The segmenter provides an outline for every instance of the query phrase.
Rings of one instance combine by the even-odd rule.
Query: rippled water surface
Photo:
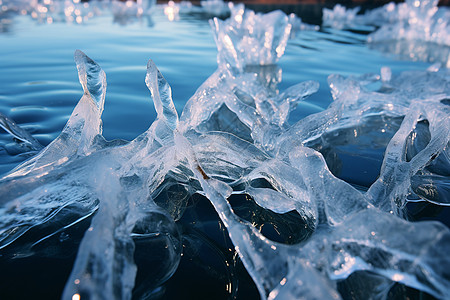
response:
[[[76,49],[80,49],[101,65],[107,75],[108,86],[104,113],[102,117],[105,138],[110,139],[118,138],[130,140],[146,130],[156,116],[144,79],[148,58],[153,60],[172,87],[175,104],[179,113],[196,90],[216,69],[216,48],[208,22],[208,15],[180,15],[180,20],[172,22],[168,20],[159,7],[150,18],[129,19],[126,25],[120,24],[114,16],[106,15],[94,18],[81,25],[61,23],[39,24],[28,16],[15,16],[7,30],[0,35],[0,111],[14,120],[45,146],[57,137],[83,92],[78,80],[73,54]],[[333,73],[345,75],[378,72],[382,66],[389,66],[394,73],[414,69],[424,70],[430,63],[399,60],[395,55],[386,55],[370,49],[365,44],[366,33],[323,29],[317,32],[311,31],[300,32],[289,42],[285,54],[279,62],[283,78],[280,90],[305,80],[317,80],[320,84],[319,92],[302,102],[291,117],[292,123],[309,114],[321,111],[332,101],[327,82],[327,76]],[[205,233],[199,233],[187,225],[182,228],[186,252],[178,270],[167,286],[166,298],[177,299],[181,295],[189,299],[217,299],[237,294],[235,277],[229,273],[245,274],[239,277],[239,294],[258,297],[255,287],[240,264],[230,270],[228,263],[236,258],[222,253],[231,245],[212,208],[204,198],[198,202],[195,210],[187,210],[181,223],[192,224],[201,221]],[[48,263],[44,258],[37,261],[22,261],[22,265],[9,265],[10,270],[27,272],[38,274],[46,268],[55,274],[64,272],[65,276],[49,275],[41,280],[61,285],[55,293],[61,289],[71,268],[71,260],[64,260],[59,270],[54,259]],[[0,132],[0,173],[4,173],[26,158],[14,152],[12,137],[4,132]],[[382,159],[383,148],[375,156],[374,169],[376,175]],[[266,228],[268,235],[278,228]],[[239,198],[232,201],[239,208]]]
[[[175,104],[179,112],[200,85],[216,68],[216,50],[207,15],[182,15],[179,21],[171,22],[158,10],[150,17],[128,20],[129,24],[121,25],[111,16],[97,17],[81,25],[60,23],[39,24],[28,16],[16,16],[6,32],[0,34],[0,111],[31,132],[45,146],[58,135],[82,94],[73,57],[74,50],[80,49],[98,62],[106,72],[108,84],[105,108],[103,115],[104,135],[107,139],[120,138],[130,140],[147,129],[156,116],[149,94],[144,82],[145,70],[148,59],[153,59],[172,87]],[[289,42],[286,53],[278,65],[282,68],[283,79],[280,90],[304,80],[318,80],[321,86],[319,92],[306,100],[290,118],[295,121],[311,113],[319,111],[330,103],[331,97],[326,81],[327,76],[333,73],[345,75],[378,72],[381,66],[389,66],[396,72],[408,69],[424,69],[428,64],[396,60],[394,56],[388,57],[368,48],[364,43],[366,35],[343,31],[302,32]],[[0,172],[7,172],[20,158],[3,157],[9,164],[2,163]],[[8,143],[8,137],[2,136],[1,143]]]

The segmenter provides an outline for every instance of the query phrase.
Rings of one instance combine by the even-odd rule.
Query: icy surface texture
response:
[[[449,27],[450,11],[447,7],[437,7],[439,0],[408,0],[403,3],[396,4],[392,2],[381,7],[370,10],[360,15],[357,14],[361,8],[357,7],[349,10],[338,3],[332,10],[323,8],[323,25],[339,29],[346,28],[357,28],[363,25],[374,25],[380,28],[367,37],[369,42],[381,42],[393,40],[416,40],[430,42],[442,45],[450,45]]]
[[[164,13],[170,21],[178,20],[179,19],[179,15],[181,8],[181,4],[176,3],[173,1],[167,1],[169,2],[165,5],[164,6]],[[186,7],[186,12],[190,12],[192,5],[190,2],[188,2],[190,5]]]
[[[27,145],[30,149],[31,150],[41,150],[43,147],[34,137],[25,130],[20,127],[11,119],[4,115],[0,113],[0,127],[13,136],[13,137]]]
[[[406,59],[441,63],[448,68],[450,64],[450,10],[446,6],[438,7],[438,0],[410,0],[396,4],[392,2],[378,8],[367,11],[363,14],[356,15],[360,8],[348,9],[338,4],[331,10],[323,9],[323,25],[339,29],[356,29],[372,32],[367,38],[368,46],[385,53],[397,54]]]
[[[388,4],[383,7],[368,12],[363,16],[361,16],[361,20],[381,26],[379,29],[368,36],[369,47],[379,50],[386,53],[395,53],[412,60],[418,60],[434,62],[440,62],[448,68],[450,64],[450,10],[446,7],[437,7],[438,1],[407,1],[404,3],[400,3],[396,5],[392,3]]]
[[[381,15],[386,15],[388,19],[388,24],[383,24],[380,29],[368,37],[368,42],[379,42],[387,40],[398,39],[417,40],[450,46],[450,11],[447,7],[438,8],[438,0],[408,0],[404,3],[401,3],[396,6],[388,3],[387,7],[379,8],[384,11],[390,11]],[[366,18],[376,20],[371,14],[379,15],[376,11],[367,14]]]
[[[158,116],[147,131],[132,141],[106,141],[101,134],[101,121],[106,89],[106,77],[100,66],[79,50],[74,55],[84,93],[60,136],[35,156],[13,170],[0,180],[0,248],[4,255],[28,256],[47,239],[87,218],[92,219],[80,245],[74,267],[65,287],[63,298],[131,299],[137,270],[133,255],[138,244],[145,239],[148,246],[148,256],[158,257],[160,271],[147,288],[151,290],[164,283],[176,270],[181,254],[180,234],[174,221],[180,216],[157,205],[154,198],[175,181],[189,195],[197,193],[209,199],[227,230],[235,249],[258,289],[262,299],[341,299],[337,283],[357,272],[379,284],[364,290],[364,298],[385,298],[394,282],[398,282],[443,299],[450,294],[450,230],[437,221],[412,223],[402,218],[404,205],[410,199],[448,205],[450,114],[448,102],[450,95],[450,73],[435,66],[426,71],[411,71],[396,75],[388,68],[382,68],[380,74],[368,74],[357,77],[330,75],[329,84],[334,102],[326,109],[290,125],[289,115],[299,102],[318,90],[318,82],[304,81],[280,92],[281,69],[274,64],[283,52],[291,27],[287,16],[279,12],[261,15],[238,8],[227,21],[214,20],[219,49],[219,67],[191,97],[179,118],[172,99],[171,88],[152,61],[148,62],[146,80]],[[271,241],[248,220],[238,216],[229,201],[234,195],[247,195],[260,206],[280,215],[294,211],[313,232],[295,245]],[[378,176],[363,189],[337,177],[338,155],[322,155],[335,152],[351,143],[362,149],[379,147],[385,152]],[[247,60],[254,51],[258,53],[257,60]],[[389,129],[390,135],[371,135]]]
[[[229,14],[230,11],[229,4],[232,6],[234,5],[230,2],[225,2],[222,0],[208,0],[204,1],[200,1],[201,6],[204,12],[216,16],[223,16]]]
[[[353,9],[348,9],[343,6],[339,4],[336,4],[331,11],[331,9],[324,8],[322,12],[323,12],[322,23],[325,26],[334,27],[332,28],[342,29],[346,27],[354,24],[357,17],[356,16],[360,9],[359,7],[351,8]]]
[[[448,72],[412,72],[393,79],[389,69],[383,67],[381,76],[370,74],[357,78],[346,78],[336,75],[330,77],[330,85],[335,101],[327,110],[290,126],[285,121],[290,109],[281,108],[289,102],[289,94],[297,95],[296,102],[316,90],[315,83],[302,83],[287,90],[278,105],[272,107],[271,102],[280,97],[275,85],[280,81],[277,69],[259,66],[236,73],[232,64],[230,69],[220,69],[202,86],[188,103],[181,117],[180,128],[190,139],[178,137],[179,148],[184,149],[191,168],[201,184],[203,191],[213,204],[227,228],[241,258],[258,287],[263,298],[286,297],[339,298],[330,279],[345,278],[356,270],[370,270],[392,281],[398,281],[429,292],[438,297],[443,297],[448,291],[447,271],[421,260],[409,260],[410,255],[415,256],[413,248],[401,247],[389,232],[382,232],[381,228],[408,226],[408,231],[402,229],[402,238],[415,239],[414,235],[427,236],[422,225],[446,235],[443,242],[433,237],[426,241],[417,240],[417,245],[434,245],[443,252],[448,246],[448,229],[433,223],[414,226],[390,214],[400,214],[409,190],[409,178],[438,156],[445,161],[449,136],[448,109],[442,101],[448,97]],[[331,174],[322,156],[305,145],[323,137],[326,133],[349,129],[353,133],[366,122],[369,129],[372,115],[379,118],[402,117],[416,119],[402,124],[399,131],[387,148],[396,161],[385,158],[380,178],[367,193],[363,193]],[[258,204],[280,213],[294,209],[307,220],[316,224],[318,230],[305,245],[293,246],[278,245],[269,241],[248,223],[236,217],[226,199],[230,193],[248,193]],[[411,132],[423,115],[439,129],[434,133],[435,138],[412,160],[404,162],[404,148],[394,146],[400,135],[406,140],[413,138]],[[228,147],[224,134],[213,134],[221,138],[217,146],[212,141],[197,147],[192,129],[205,140],[209,130],[228,131],[244,139],[231,146],[231,139]],[[252,181],[262,177],[271,184],[272,189],[252,187]],[[431,267],[439,280],[430,279],[422,280],[422,273]],[[365,86],[381,81],[382,87],[375,92]],[[433,114],[441,114],[435,118],[424,111],[425,106],[434,107]],[[362,233],[358,238],[343,235],[343,231]],[[355,257],[347,253],[346,247],[354,249],[361,255]],[[372,259],[381,254],[383,263],[379,264]],[[244,192],[236,189],[242,182],[246,182]],[[323,287],[320,291],[309,289],[318,284]],[[306,260],[300,253],[312,253]],[[236,158],[245,153],[246,161]],[[244,145],[240,151],[235,148],[238,144]],[[373,236],[381,237],[372,244]],[[443,199],[447,195],[444,184]],[[236,120],[233,127],[229,121]],[[316,284],[306,285],[311,280]],[[262,94],[265,100],[260,104]],[[316,274],[313,280],[310,273]]]
[[[294,38],[302,31],[318,31],[321,27],[317,25],[313,25],[302,22],[302,19],[293,13],[292,12],[289,16],[289,22],[291,25],[291,33],[290,38]]]
[[[220,133],[220,147],[212,142],[199,148],[194,140],[178,139],[179,149],[184,149],[192,170],[229,231],[230,236],[244,264],[257,285],[263,298],[290,297],[294,299],[305,297],[314,299],[339,298],[330,280],[343,279],[358,270],[369,270],[393,281],[397,281],[426,291],[441,298],[448,292],[447,270],[436,268],[421,258],[409,260],[419,253],[393,238],[391,232],[380,230],[385,226],[393,228],[408,227],[401,234],[406,240],[428,236],[422,225],[445,236],[444,241],[433,237],[424,241],[417,240],[417,246],[434,245],[443,252],[449,245],[449,230],[436,223],[413,225],[394,216],[400,215],[410,190],[410,178],[439,156],[448,166],[447,149],[450,134],[449,111],[445,101],[449,92],[448,71],[409,72],[394,79],[389,68],[382,68],[381,75],[369,74],[356,78],[347,78],[337,75],[330,76],[329,83],[335,101],[326,111],[308,117],[290,127],[285,121],[290,109],[281,110],[289,101],[289,95],[297,95],[297,101],[315,91],[318,87],[312,82],[301,83],[282,93],[284,100],[274,107],[271,102],[281,96],[275,88],[280,78],[276,69],[260,66],[237,72],[220,69],[202,86],[188,103],[181,117],[180,128],[182,132],[197,131],[204,140],[210,130],[227,131],[244,139],[233,146],[226,146],[225,133]],[[337,142],[328,138],[342,131],[357,135],[361,129],[383,131],[389,120],[395,118],[405,118],[391,142],[385,138],[377,142],[387,150],[380,177],[365,194],[331,174],[322,154],[304,146],[312,144],[321,145]],[[236,216],[226,199],[233,193],[247,193],[260,205],[279,213],[295,210],[306,220],[314,223],[317,231],[305,244],[294,246],[280,245],[269,241],[253,227]],[[405,160],[405,144],[417,138],[412,134],[417,122],[425,120],[435,128],[428,143],[413,154],[415,158]],[[423,189],[442,189],[438,204],[446,205],[448,174],[442,182],[429,185]],[[422,272],[433,267],[438,281],[431,279],[422,280]],[[252,187],[252,182],[263,177],[273,188]],[[375,92],[369,87],[376,83],[382,84]],[[350,255],[347,248],[356,249],[357,256]],[[374,141],[368,141],[362,147],[371,147]],[[244,191],[235,189],[243,183],[245,187]],[[245,153],[246,161],[236,158]],[[371,124],[374,118],[384,121]],[[244,145],[240,151],[235,148],[238,144]],[[322,287],[320,291],[314,289],[318,284]],[[230,120],[236,120],[234,126],[229,124]],[[316,284],[305,284],[313,279]],[[265,100],[259,103],[262,94]],[[214,161],[213,154],[220,158]],[[432,190],[428,195],[437,195]]]
[[[267,65],[276,63],[283,54],[289,37],[292,25],[289,23],[289,19],[282,11],[276,11],[266,14],[258,14],[251,10],[245,9],[243,4],[235,5],[231,10],[231,17],[225,21],[215,18],[210,22],[213,29],[214,36],[218,50],[218,57],[219,65],[224,64],[228,64],[239,69],[243,69],[247,65]]]
[[[328,151],[338,146],[337,142],[341,144],[350,143],[352,139],[370,130],[380,131],[384,134],[392,122],[398,117],[402,117],[403,121],[391,140],[380,134],[378,140],[366,140],[365,148],[376,146],[386,148],[379,178],[370,188],[367,195],[372,203],[380,207],[385,206],[384,211],[394,210],[398,206],[402,207],[410,188],[410,178],[424,168],[430,169],[429,164],[433,165],[433,160],[439,157],[444,165],[448,165],[448,159],[446,153],[449,140],[449,107],[444,103],[449,94],[448,71],[444,70],[438,71],[434,70],[419,72],[405,72],[398,77],[392,78],[389,68],[383,68],[380,76],[368,75],[358,78],[345,78],[335,75],[329,76],[329,82],[334,100],[328,111],[336,113],[332,125],[330,121],[320,137],[313,137],[304,142],[309,145],[319,148],[328,147]],[[448,194],[443,181],[429,190],[427,199],[436,202],[447,203]],[[383,83],[378,91],[371,91],[367,85],[373,80],[379,80]],[[419,122],[428,124],[426,128],[428,135],[424,137],[425,131],[419,134],[422,138],[417,137],[417,126]],[[415,151],[407,147],[408,144],[416,144]],[[439,170],[436,176],[443,175],[447,172]],[[429,107],[436,108],[429,111]]]

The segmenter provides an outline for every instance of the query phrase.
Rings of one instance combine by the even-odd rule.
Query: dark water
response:
[[[216,69],[216,49],[206,15],[181,15],[179,22],[171,22],[158,9],[150,18],[131,19],[128,25],[118,24],[110,14],[94,18],[80,25],[62,23],[38,24],[28,16],[15,16],[7,31],[0,34],[0,112],[13,119],[45,146],[57,137],[82,94],[73,57],[74,50],[80,49],[101,65],[106,73],[108,85],[103,120],[104,136],[108,139],[120,138],[130,140],[146,130],[156,116],[144,78],[148,59],[153,59],[172,87],[174,100],[179,114],[186,102],[195,91]],[[176,273],[164,286],[151,294],[138,288],[148,284],[145,272],[138,273],[135,298],[188,299],[259,299],[257,290],[234,252],[226,231],[207,200],[199,196],[191,199],[183,216],[178,223],[183,236],[183,257]],[[355,75],[379,71],[382,66],[389,66],[395,74],[405,70],[425,69],[430,63],[400,60],[394,55],[382,54],[365,46],[366,34],[347,31],[323,30],[317,32],[301,32],[289,43],[284,56],[279,63],[284,81],[279,86],[280,91],[303,80],[317,80],[320,84],[320,91],[301,103],[291,117],[292,122],[324,109],[332,100],[326,81],[329,74]],[[16,257],[10,253],[0,255],[0,299],[53,299],[59,297],[72,267],[79,241],[67,241],[59,235],[29,257]],[[297,227],[280,223],[276,215],[264,210],[259,220],[245,215],[256,208],[247,209],[240,199],[230,199],[237,214],[260,225],[265,234],[275,239],[295,242]],[[5,173],[26,157],[13,152],[15,142],[8,134],[0,132],[0,173]],[[151,269],[155,266],[144,246],[138,248],[138,263]],[[376,171],[380,166],[384,149],[371,153],[370,169]],[[90,218],[71,228],[71,237],[78,235],[80,240]],[[416,204],[414,211],[432,210],[425,217],[442,213]],[[296,225],[299,218],[294,214],[282,220]],[[357,177],[352,171],[345,171],[346,181]],[[374,179],[359,177],[361,185]],[[280,232],[277,228],[290,228],[291,232]],[[404,287],[395,287],[406,293]]]

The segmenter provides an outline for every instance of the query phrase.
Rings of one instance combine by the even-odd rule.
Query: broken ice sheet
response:
[[[204,194],[213,204],[228,230],[236,249],[264,298],[310,295],[314,298],[339,298],[333,280],[345,278],[356,270],[370,270],[388,278],[426,291],[438,297],[445,295],[448,284],[442,267],[448,265],[445,255],[438,255],[443,261],[428,260],[421,257],[414,264],[410,263],[420,253],[426,257],[426,251],[444,251],[448,242],[448,229],[433,223],[414,225],[378,210],[369,204],[362,193],[332,175],[319,152],[304,147],[292,146],[288,156],[275,156],[279,151],[267,153],[249,140],[244,140],[225,132],[197,131],[202,123],[209,120],[211,112],[205,114],[194,122],[183,115],[179,123],[171,98],[170,87],[153,64],[149,62],[146,80],[153,97],[158,117],[146,133],[126,145],[102,144],[93,139],[93,145],[81,149],[88,149],[68,158],[66,164],[56,165],[46,174],[40,175],[49,182],[39,181],[35,185],[48,187],[55,175],[68,185],[68,190],[89,192],[89,198],[97,201],[99,208],[81,245],[75,266],[66,287],[66,295],[107,295],[111,298],[129,298],[136,270],[131,255],[134,243],[131,237],[137,234],[152,236],[162,230],[168,235],[168,256],[173,262],[163,278],[169,276],[176,266],[179,252],[176,230],[170,217],[153,203],[151,195],[172,169],[177,174],[175,178],[183,180],[179,175],[198,180]],[[250,224],[237,218],[226,199],[234,192],[232,187],[244,184],[245,193],[253,194],[258,204],[274,209],[276,201],[285,201],[287,205],[278,212],[296,209],[301,216],[314,222],[317,230],[309,239],[300,244],[288,246],[270,241]],[[222,70],[211,77],[208,82],[221,78],[216,87],[205,86],[195,95],[186,111],[187,115],[196,114],[196,97],[219,95],[224,92],[233,96],[237,78]],[[339,78],[336,82],[336,103],[343,102],[342,109],[356,109],[362,103],[347,90],[341,91],[347,79]],[[270,114],[260,114],[257,107],[239,105],[253,109],[254,115],[234,109],[232,101],[230,106],[243,125],[252,128],[256,119],[271,122]],[[143,227],[137,226],[147,214],[163,216],[163,229],[150,222]],[[251,186],[251,180],[265,178],[275,189],[266,190]],[[263,86],[257,73],[241,75],[252,86]],[[411,242],[407,245],[392,235],[391,229],[403,225],[402,236]],[[205,97],[202,109],[217,108],[216,97]],[[389,264],[380,264],[371,253],[388,258]],[[95,113],[98,106],[86,94],[80,102],[86,99]],[[404,113],[406,105],[401,105],[393,114]],[[278,97],[276,93],[267,91],[263,97]],[[370,96],[372,92],[361,89],[359,95]],[[91,170],[93,166],[96,171],[85,177],[87,167]],[[39,169],[32,169],[24,178],[29,178]],[[352,87],[360,84],[354,79],[348,79]],[[437,232],[431,236],[423,234],[420,230]],[[244,90],[249,99],[253,99],[251,90]],[[26,193],[30,204],[34,201],[30,193]],[[287,129],[275,122],[281,132]],[[318,291],[313,288],[318,285],[326,288]],[[422,280],[422,272],[422,268],[428,275]],[[290,96],[278,100],[289,102]],[[343,117],[345,125],[353,123]],[[342,244],[346,252],[337,251]],[[70,180],[77,180],[77,185],[71,185]],[[96,64],[87,70],[97,70]],[[99,255],[105,251],[112,256]],[[276,138],[286,141],[285,135]],[[83,62],[94,63],[84,57]],[[87,137],[91,136],[89,131],[84,131]],[[431,243],[434,247],[422,248]],[[299,135],[292,135],[292,139],[297,139]],[[300,282],[312,282],[305,286]],[[97,242],[93,248],[92,238]],[[86,87],[93,86],[83,81]],[[361,82],[368,82],[365,76]]]

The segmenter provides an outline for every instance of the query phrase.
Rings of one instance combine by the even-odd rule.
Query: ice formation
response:
[[[132,19],[148,14],[156,4],[156,0],[129,0],[125,1],[115,0],[96,0],[87,2],[79,0],[35,0],[31,1],[15,0],[2,0],[0,3],[1,6],[0,19],[2,14],[9,15],[14,14],[29,15],[34,19],[41,23],[65,22],[79,24],[83,23],[96,16],[103,14],[106,10],[110,10],[117,20],[122,23],[128,22]]]
[[[205,1],[200,1],[201,6],[204,12],[216,16],[224,16],[230,13],[229,3],[232,7],[233,4],[230,2],[225,2],[222,0],[203,0]]]
[[[334,28],[341,29],[353,25],[357,19],[357,14],[361,8],[357,7],[349,9],[339,4],[336,4],[332,10],[327,8],[323,8],[322,24],[325,26],[329,26]]]
[[[291,33],[290,38],[295,38],[299,32],[303,31],[318,31],[321,27],[317,25],[313,25],[306,23],[304,23],[300,17],[293,13],[292,12],[289,16],[289,22],[291,25]]]
[[[375,10],[366,14],[364,17],[367,21],[378,22],[383,22],[381,28],[368,37],[368,42],[379,42],[387,40],[398,39],[417,40],[450,46],[450,10],[445,7],[438,8],[438,0],[409,0],[404,3],[396,5],[388,4],[384,7]]]
[[[0,127],[2,128],[11,135],[15,138],[22,142],[27,146],[29,147],[29,150],[41,150],[43,147],[33,136],[19,126],[12,120],[6,116],[4,114],[0,113]]]
[[[396,4],[392,2],[380,7],[358,15],[359,7],[348,9],[338,4],[332,10],[325,8],[323,10],[323,25],[340,29],[345,28],[356,28],[362,25],[372,25],[380,27],[368,37],[368,42],[380,42],[388,40],[417,40],[450,46],[450,22],[450,10],[446,7],[438,7],[438,0],[406,0],[405,2]]]
[[[274,11],[267,14],[258,14],[251,10],[246,10],[243,4],[240,4],[235,7],[233,7],[231,17],[225,21],[215,18],[210,22],[214,35],[219,54],[218,55],[219,64],[228,64],[236,68],[241,69],[246,65],[266,65],[276,63],[283,54],[289,37],[292,26],[287,16],[282,11]]]
[[[341,299],[336,283],[359,271],[369,278],[376,278],[378,285],[364,290],[364,298],[386,296],[395,281],[444,299],[450,292],[450,230],[437,221],[412,223],[402,218],[405,203],[411,199],[448,205],[450,117],[450,72],[434,67],[424,71],[409,71],[396,76],[387,68],[381,68],[381,74],[368,74],[358,77],[329,76],[329,84],[334,101],[326,110],[309,116],[292,125],[288,122],[290,113],[298,103],[318,90],[318,83],[313,81],[301,82],[281,92],[277,86],[281,80],[281,69],[275,64],[282,55],[292,26],[287,16],[280,12],[258,15],[242,8],[225,21],[215,19],[212,23],[218,49],[218,69],[199,88],[189,101],[179,117],[172,100],[171,88],[153,62],[148,62],[146,80],[158,116],[147,131],[132,141],[106,141],[102,136],[101,116],[105,99],[106,77],[101,67],[79,50],[74,55],[84,93],[60,136],[31,159],[18,166],[0,180],[0,249],[4,255],[29,255],[37,245],[88,217],[92,217],[92,222],[81,242],[75,264],[65,287],[63,298],[131,299],[137,269],[132,255],[137,243],[144,239],[150,244],[149,251],[161,259],[160,271],[149,288],[155,288],[169,278],[177,268],[182,250],[174,213],[156,204],[154,199],[174,181],[188,195],[198,193],[209,199],[226,228],[239,256],[258,289],[262,299]],[[295,245],[271,241],[247,220],[238,216],[229,202],[230,195],[248,195],[260,206],[280,214],[295,210],[314,231]],[[365,189],[358,188],[335,176],[331,171],[338,161],[323,155],[355,141],[358,135],[366,135],[365,139],[357,140],[358,148],[385,147],[386,151],[378,178]],[[390,136],[371,136],[374,131],[383,132],[389,123],[396,123]],[[48,224],[56,224],[57,230],[48,233]],[[25,132],[10,132],[27,140]],[[27,242],[20,243],[21,237],[28,234]]]
[[[358,15],[359,7],[348,9],[338,4],[332,9],[323,9],[323,25],[339,29],[360,29],[373,32],[368,35],[367,40],[369,47],[385,53],[395,53],[412,60],[418,60],[441,63],[450,68],[450,10],[446,7],[437,7],[439,0],[408,0],[403,3],[396,4],[392,2],[378,8],[367,11],[363,14]]]

